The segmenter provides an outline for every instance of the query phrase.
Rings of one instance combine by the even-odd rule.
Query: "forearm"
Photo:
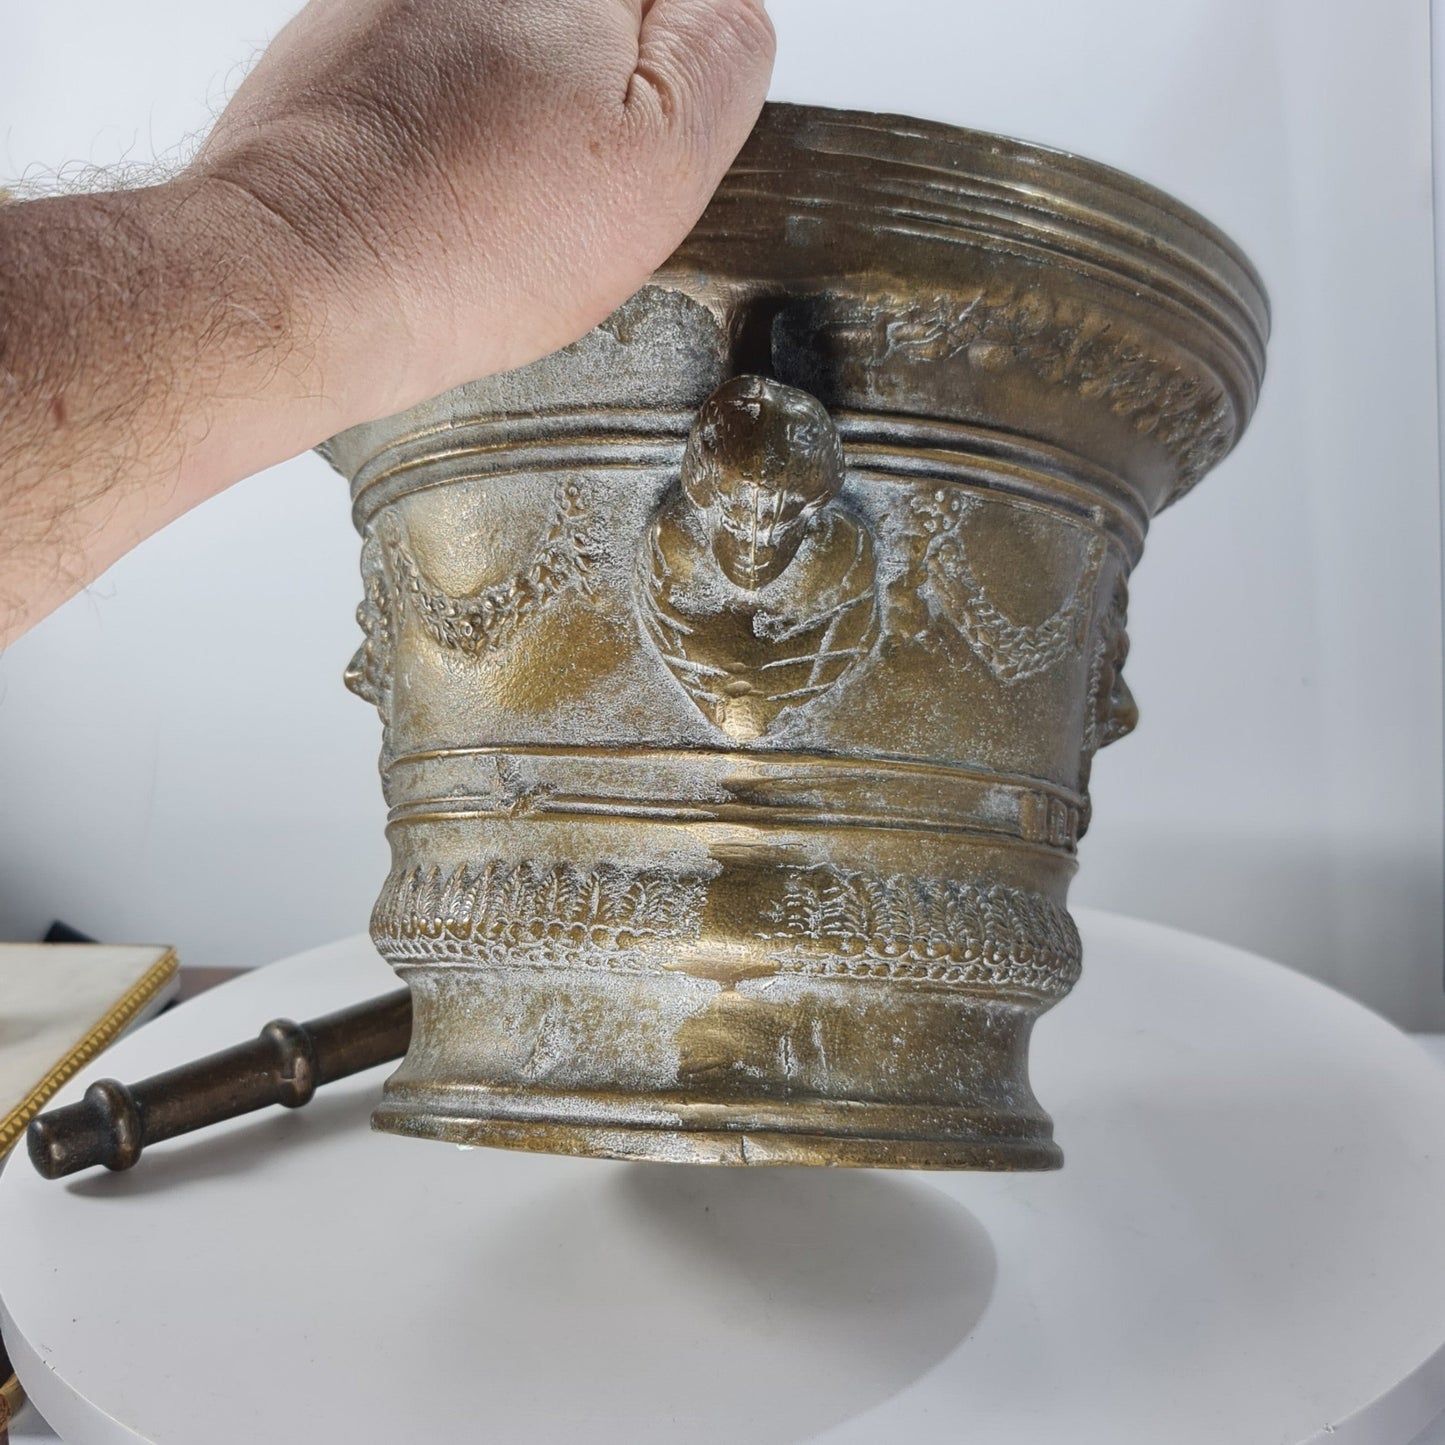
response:
[[[164,523],[236,480],[314,445],[345,426],[393,412],[477,377],[524,364],[585,334],[645,281],[691,227],[759,112],[772,58],[772,30],[758,0],[311,0],[273,42],[230,103],[187,172],[164,186],[0,206],[0,648]]]
[[[299,243],[239,189],[184,176],[164,185],[132,191],[0,205],[0,646],[17,636],[148,534],[237,479],[313,445],[336,427],[316,342],[326,325],[323,289]]]

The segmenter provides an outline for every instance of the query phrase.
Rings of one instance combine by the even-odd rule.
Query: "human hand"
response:
[[[757,118],[771,70],[774,37],[761,0],[312,0],[267,51],[226,109],[191,169],[195,176],[241,188],[296,244],[307,329],[320,338],[319,375],[349,423],[398,410],[464,381],[527,362],[581,336],[636,290],[687,234]]]

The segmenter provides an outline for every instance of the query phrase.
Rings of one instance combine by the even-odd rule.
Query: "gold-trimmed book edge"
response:
[[[58,1090],[116,1039],[177,975],[180,966],[174,949],[169,948],[89,1031],[0,1122],[0,1159],[5,1156],[22,1135],[29,1123]]]

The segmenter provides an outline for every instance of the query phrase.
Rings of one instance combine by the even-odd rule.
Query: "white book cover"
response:
[[[81,1068],[127,1030],[157,1013],[178,989],[179,975],[175,951],[165,946],[82,944],[0,944],[0,1157],[4,1156],[50,1097]]]

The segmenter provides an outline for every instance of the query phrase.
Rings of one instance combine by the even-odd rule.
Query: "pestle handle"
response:
[[[254,1039],[130,1085],[106,1078],[91,1085],[78,1103],[44,1113],[31,1122],[26,1139],[31,1160],[42,1176],[53,1180],[100,1164],[114,1171],[132,1168],[148,1145],[276,1104],[295,1109],[307,1104],[320,1086],[402,1056],[409,1045],[412,1015],[410,991],[403,989],[300,1024],[279,1018],[265,1025]]]

